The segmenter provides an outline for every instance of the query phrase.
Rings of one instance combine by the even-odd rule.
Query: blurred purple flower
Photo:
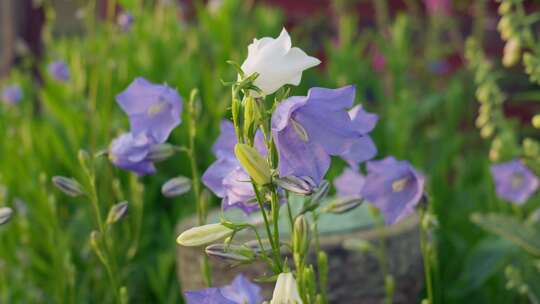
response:
[[[343,197],[361,197],[361,191],[364,185],[365,181],[365,176],[358,172],[350,168],[346,168],[342,173],[342,174],[334,179],[334,185],[336,189],[338,196]]]
[[[528,199],[537,189],[539,185],[539,180],[521,161],[516,159],[505,163],[496,164],[491,166],[491,174],[494,181],[495,182],[496,192],[499,197],[516,204],[524,204]]]
[[[203,184],[222,199],[222,205],[224,209],[235,207],[242,209],[246,213],[250,213],[258,210],[258,205],[255,200],[255,194],[249,177],[235,157],[234,150],[237,140],[232,122],[223,119],[220,126],[220,134],[214,145],[212,146],[212,150],[217,159],[204,173],[202,177]],[[263,156],[267,153],[264,145],[262,133],[257,132],[255,139],[255,146]]]
[[[367,167],[368,173],[361,194],[367,201],[375,205],[383,214],[387,225],[391,225],[413,213],[416,206],[423,196],[425,180],[424,176],[419,173],[406,161],[399,161],[392,157],[388,157],[382,160],[368,162]]]
[[[140,176],[148,174],[153,174],[156,170],[152,161],[148,159],[149,154],[152,146],[156,144],[153,138],[147,136],[146,134],[142,133],[138,135],[134,135],[131,133],[124,133],[112,141],[109,150],[109,158],[114,165],[122,169],[132,171]]]
[[[123,12],[119,14],[117,18],[117,23],[121,29],[125,32],[131,31],[129,30],[131,29],[134,19],[134,17],[128,12]]]
[[[182,100],[177,91],[165,85],[158,85],[150,83],[146,79],[139,77],[134,80],[124,91],[116,96],[117,102],[125,113],[129,116],[131,131],[135,136],[144,133],[152,137],[158,143],[164,143],[173,129],[181,123],[182,104]]]
[[[369,144],[371,140],[362,132],[372,122],[365,120],[365,115],[358,115],[358,108],[352,110],[354,122],[346,109],[352,106],[355,94],[355,86],[347,86],[338,89],[314,88],[310,89],[307,96],[293,96],[282,102],[274,112],[272,118],[272,131],[279,155],[279,172],[281,176],[311,177],[315,183],[319,184],[329,168],[331,155],[341,156],[355,164],[369,157],[373,152]]]
[[[65,62],[61,60],[57,60],[49,64],[47,68],[48,72],[54,79],[58,81],[65,82],[69,80],[70,79],[70,75],[69,68]]]
[[[451,0],[424,0],[424,4],[429,15],[435,15],[433,16],[442,15],[451,15],[452,11],[452,5]]]
[[[23,93],[21,88],[19,85],[13,84],[15,85],[10,85],[5,87],[2,92],[2,101],[7,104],[13,105],[18,103],[19,102],[20,102],[23,97]]]
[[[260,304],[263,300],[261,293],[261,287],[251,282],[241,274],[238,274],[231,284],[218,288],[210,288],[185,292],[187,304]]]

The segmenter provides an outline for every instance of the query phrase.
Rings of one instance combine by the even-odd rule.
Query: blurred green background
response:
[[[178,2],[172,1],[33,1],[32,14],[15,1],[1,0],[3,5],[2,24],[3,55],[10,51],[10,60],[2,66],[4,74],[0,86],[16,83],[22,85],[24,96],[19,106],[0,106],[0,163],[1,205],[10,206],[16,211],[10,223],[0,227],[0,303],[108,303],[113,301],[105,271],[89,246],[89,236],[94,227],[91,206],[85,198],[68,198],[53,187],[50,179],[54,174],[81,178],[83,173],[77,159],[79,148],[94,153],[107,147],[111,139],[128,128],[128,122],[113,98],[137,76],[175,87],[185,100],[193,87],[200,90],[198,153],[201,173],[214,160],[210,148],[218,133],[220,119],[228,116],[229,90],[220,80],[235,80],[235,72],[225,60],[244,61],[249,43],[254,37],[277,36],[284,25],[289,29],[294,43],[323,61],[322,66],[305,72],[301,86],[293,88],[293,94],[304,95],[311,86],[335,87],[350,84],[357,85],[357,101],[381,117],[373,136],[381,156],[390,155],[409,160],[429,177],[428,192],[440,225],[433,236],[438,247],[436,292],[439,303],[529,303],[527,298],[507,289],[504,268],[509,261],[527,262],[530,258],[516,247],[489,235],[469,220],[473,212],[514,213],[510,205],[496,198],[489,172],[489,143],[482,140],[475,124],[477,108],[474,73],[465,67],[465,38],[472,36],[486,49],[495,66],[500,67],[501,42],[496,31],[497,5],[490,1],[452,1],[448,11],[431,12],[426,10],[424,1],[245,1],[237,0]],[[158,174],[141,179],[111,166],[106,159],[97,160],[99,196],[103,213],[122,199],[130,202],[130,215],[112,229],[115,259],[123,283],[127,287],[130,303],[181,303],[181,294],[175,271],[175,226],[178,220],[194,212],[191,195],[176,199],[163,198],[160,186],[171,177],[190,174],[189,162],[182,154],[158,165]],[[527,95],[513,94],[507,108],[512,128],[517,129],[538,110],[538,87],[528,82],[521,68],[514,68],[500,84],[512,92],[533,92]],[[71,78],[67,83],[58,83],[46,73],[46,64],[59,59],[64,60],[70,68]],[[132,28],[126,33],[116,23],[116,15],[127,10],[135,17]],[[179,144],[186,144],[186,128],[181,124],[169,141]],[[39,16],[38,35],[20,29],[33,25]],[[328,178],[340,173],[344,164],[336,163]],[[524,126],[524,134],[538,138],[538,131]],[[6,19],[18,21],[9,34],[6,29]],[[530,203],[530,209],[540,204],[537,196]],[[20,38],[37,36],[38,42]],[[19,13],[6,14],[7,7]]]

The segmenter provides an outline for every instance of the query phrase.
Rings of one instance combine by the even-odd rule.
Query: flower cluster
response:
[[[154,152],[159,152],[160,145],[165,143],[173,129],[181,123],[182,100],[177,91],[165,85],[153,84],[143,78],[137,78],[130,84],[126,90],[116,96],[116,100],[124,112],[128,115],[130,124],[130,132],[122,134],[113,140],[109,148],[109,157],[112,163],[120,168],[132,171],[139,175],[153,174],[156,170],[153,164],[157,159]]]
[[[306,96],[289,96],[284,86],[299,84],[304,70],[320,63],[317,59],[306,55],[301,49],[292,47],[288,33],[284,29],[277,39],[267,37],[254,41],[248,48],[248,57],[240,67],[238,81],[233,83],[231,112],[232,120],[221,121],[220,134],[212,148],[216,160],[202,176],[202,183],[222,199],[222,209],[239,208],[246,213],[260,212],[263,217],[269,244],[264,245],[258,236],[254,246],[233,243],[236,232],[251,226],[247,224],[239,224],[223,219],[218,223],[203,225],[186,230],[177,239],[178,244],[185,246],[203,246],[225,239],[224,244],[212,244],[204,251],[209,255],[244,263],[260,258],[266,262],[278,277],[271,303],[311,303],[323,296],[315,290],[306,288],[314,283],[313,266],[307,264],[305,257],[309,250],[313,227],[303,214],[317,209],[328,192],[328,183],[325,179],[333,157],[339,157],[349,165],[344,174],[335,180],[338,195],[347,198],[321,208],[319,212],[343,213],[355,209],[364,199],[382,211],[387,224],[393,224],[414,212],[416,206],[423,196],[425,178],[406,161],[399,161],[391,157],[376,161],[369,161],[377,155],[377,149],[370,135],[378,120],[378,115],[366,112],[361,105],[355,105],[356,87],[351,85],[333,89],[317,87],[309,89]],[[185,292],[189,303],[261,303],[259,291],[243,277],[239,275],[230,286]],[[296,271],[291,273],[281,255],[281,241],[279,231],[279,209],[282,204],[288,204],[287,193],[306,196],[306,201],[299,214],[293,214],[288,205],[292,235],[290,244]],[[318,249],[319,267],[325,268],[325,253]],[[266,96],[274,93],[274,104],[268,109],[265,100]],[[367,161],[367,177],[359,172],[360,166]]]

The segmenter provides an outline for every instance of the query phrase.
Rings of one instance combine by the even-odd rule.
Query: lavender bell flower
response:
[[[504,163],[491,165],[491,174],[495,182],[496,192],[498,196],[511,202],[517,204],[524,204],[532,194],[538,189],[539,181],[537,177],[519,160],[514,160]]]
[[[337,192],[337,196],[342,197],[361,197],[361,191],[365,183],[365,176],[358,172],[350,168],[346,168],[341,175],[334,179],[334,185]]]
[[[116,96],[117,102],[125,113],[129,116],[131,131],[135,136],[145,133],[149,135],[156,143],[164,143],[173,129],[181,123],[182,101],[178,93],[173,89],[165,85],[159,85],[150,83],[146,79],[139,77],[134,80],[123,92]]]
[[[399,161],[392,157],[388,157],[382,160],[368,162],[367,167],[368,173],[361,194],[367,201],[375,205],[383,214],[387,225],[393,224],[413,213],[416,206],[423,196],[425,180],[424,176],[419,173],[406,161]]]
[[[329,168],[330,162],[330,155],[338,155],[347,158],[352,163],[357,164],[373,154],[372,150],[368,145],[371,140],[362,133],[366,128],[355,120],[363,120],[356,107],[352,112],[354,121],[346,110],[352,106],[355,94],[355,86],[348,86],[338,89],[311,88],[306,96],[294,96],[287,99],[278,106],[272,117],[272,131],[279,155],[279,170],[280,176],[310,176],[316,184],[319,184]]]
[[[61,60],[57,60],[49,64],[47,68],[48,72],[54,79],[58,81],[65,82],[69,80],[70,79],[70,75],[69,68],[65,62]]]
[[[152,161],[148,159],[151,147],[156,144],[155,140],[143,133],[136,135],[129,133],[124,133],[112,141],[109,150],[109,157],[112,163],[119,168],[132,171],[140,176],[155,173],[156,170]]]
[[[131,28],[134,20],[133,16],[128,12],[123,12],[119,14],[117,18],[117,23],[121,29],[125,32],[131,31],[130,30]]]
[[[251,282],[241,274],[238,274],[231,284],[220,288],[209,288],[196,291],[189,291],[185,293],[187,304],[260,304],[263,300],[261,293],[261,287]]]
[[[233,124],[227,120],[223,120],[220,125],[221,133],[212,148],[212,150],[217,159],[205,172],[202,177],[202,183],[219,197],[222,198],[222,205],[224,209],[235,207],[242,209],[246,213],[250,213],[258,210],[258,204],[256,204],[254,191],[248,175],[241,166],[234,153],[234,147],[237,142]],[[258,132],[255,139],[255,146],[263,156],[266,152],[263,142],[262,134]]]
[[[14,84],[9,86],[5,87],[2,92],[1,98],[4,103],[12,105],[16,104],[21,101],[22,97],[23,99],[23,94],[22,90],[19,85]]]

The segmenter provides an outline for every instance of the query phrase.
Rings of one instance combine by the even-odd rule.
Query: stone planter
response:
[[[376,245],[382,238],[386,244],[388,264],[389,268],[395,279],[396,285],[394,299],[394,303],[416,303],[423,283],[423,272],[418,229],[418,220],[417,216],[412,216],[396,225],[383,228],[373,228],[373,220],[369,214],[367,206],[363,206],[343,215],[322,215],[319,223],[321,246],[328,255],[329,271],[328,285],[329,299],[330,303],[382,303],[384,298],[384,283],[376,257],[356,251],[347,250],[343,246],[344,241],[350,239],[371,241]],[[182,290],[193,290],[205,287],[200,273],[200,257],[203,253],[203,248],[190,248],[177,246],[177,274]],[[228,284],[238,273],[243,273],[250,278],[254,278],[268,274],[266,266],[260,262],[248,265],[244,265],[233,268],[225,261],[211,258],[214,286],[220,286]],[[183,219],[176,228],[179,233],[196,225],[195,217]],[[252,233],[242,233],[235,237],[235,243],[253,239]],[[266,299],[270,299],[274,284],[263,284],[263,291]],[[210,215],[209,222],[218,222],[219,211]],[[284,238],[288,238],[289,231],[284,225],[281,229]],[[266,234],[261,229],[261,236]]]

